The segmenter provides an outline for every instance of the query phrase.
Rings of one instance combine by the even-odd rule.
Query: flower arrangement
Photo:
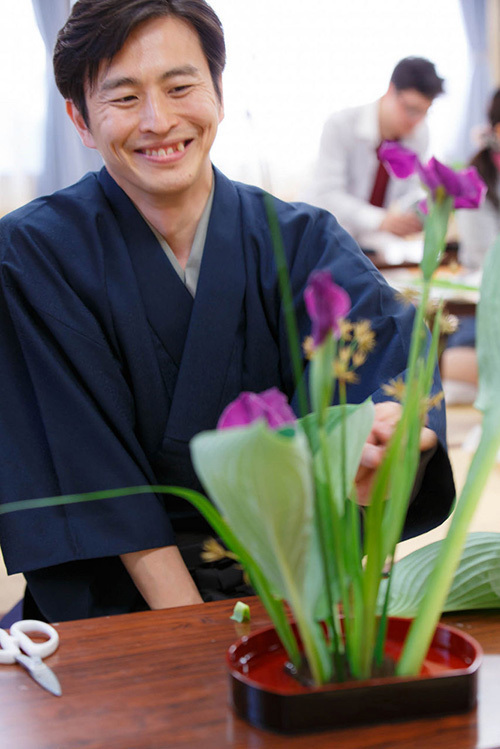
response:
[[[367,321],[348,322],[349,298],[326,271],[311,276],[305,299],[313,330],[303,347],[310,362],[309,386],[312,410],[308,413],[300,349],[283,251],[271,197],[265,198],[275,251],[301,415],[297,419],[283,394],[274,388],[261,394],[244,393],[223,411],[217,429],[197,435],[191,442],[193,464],[210,498],[182,487],[146,486],[15,502],[0,507],[0,514],[12,511],[143,493],[170,493],[188,500],[202,513],[228,549],[228,555],[239,560],[268,613],[297,674],[315,684],[369,677],[382,662],[391,594],[391,575],[384,581],[384,569],[391,568],[419,463],[420,435],[428,410],[437,404],[430,394],[437,357],[442,307],[435,309],[430,342],[424,316],[434,275],[444,250],[447,225],[453,207],[476,207],[484,196],[484,186],[473,169],[456,173],[434,159],[422,166],[415,154],[391,142],[381,147],[381,157],[397,177],[405,178],[417,170],[427,190],[421,300],[416,311],[405,381],[387,383],[387,395],[401,402],[401,415],[372,486],[362,525],[355,482],[362,449],[373,425],[374,406],[370,399],[357,405],[347,403],[346,388],[373,347],[373,334]],[[487,259],[477,317],[477,342],[480,376],[479,406],[484,412],[482,436],[446,538],[432,554],[432,569],[395,671],[400,675],[417,674],[427,651],[450,588],[466,538],[468,526],[500,444],[500,341],[497,322],[500,312],[497,284],[500,277],[500,240]],[[302,645],[301,649],[287,614],[290,607]],[[335,387],[339,395],[339,405],[331,406]]]
[[[385,568],[391,569],[419,463],[419,437],[429,409],[440,399],[430,395],[438,351],[442,306],[435,308],[430,345],[425,320],[433,277],[443,254],[449,217],[454,207],[478,207],[486,191],[474,168],[455,172],[434,159],[422,165],[415,154],[395,143],[385,143],[379,154],[396,177],[406,178],[417,170],[429,195],[420,209],[426,214],[421,299],[416,311],[406,381],[386,383],[387,394],[402,403],[401,417],[374,481],[361,532],[355,480],[363,445],[370,432],[375,408],[370,400],[358,405],[347,404],[345,384],[356,377],[355,370],[369,354],[374,338],[367,321],[348,323],[349,299],[326,271],[313,274],[304,296],[313,331],[304,348],[310,360],[310,393],[312,410],[297,419],[281,393],[275,389],[260,394],[244,393],[224,410],[216,430],[199,434],[191,441],[194,466],[216,509],[198,498],[194,501],[241,563],[265,605],[295,670],[317,685],[348,678],[367,678],[382,665],[391,587],[390,580],[382,580]],[[485,274],[478,314],[478,349],[481,377],[480,403],[484,412],[483,435],[447,536],[439,551],[396,669],[397,675],[417,675],[428,649],[460,559],[470,521],[500,443],[500,408],[493,394],[500,384],[500,340],[495,330],[498,314],[494,280],[500,278],[500,251],[491,254]],[[279,236],[273,237],[281,271],[283,299],[288,297]],[[292,611],[304,650],[302,655],[286,615],[285,602]],[[340,406],[331,406],[334,389],[338,387]],[[269,222],[273,229],[272,206],[268,203]],[[294,320],[288,322],[293,340]]]

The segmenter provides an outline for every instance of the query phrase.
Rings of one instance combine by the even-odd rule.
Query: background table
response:
[[[228,703],[229,694],[225,650],[240,634],[266,624],[267,619],[257,599],[249,599],[252,613],[252,625],[237,625],[229,619],[233,602],[220,602],[176,609],[58,624],[61,642],[58,651],[47,660],[60,679],[64,696],[57,698],[44,691],[18,666],[0,666],[0,745],[14,749],[71,749],[75,747],[122,749],[197,747],[220,749],[224,747],[272,748],[349,747],[451,747],[455,749],[500,747],[500,611],[446,617],[447,622],[460,626],[479,640],[487,654],[480,671],[478,708],[466,714],[319,733],[313,736],[282,736],[255,729],[236,717]]]

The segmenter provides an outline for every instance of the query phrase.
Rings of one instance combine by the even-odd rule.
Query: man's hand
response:
[[[151,609],[167,608],[202,603],[202,599],[186,566],[176,546],[165,547],[124,554],[120,557],[135,585]]]
[[[390,401],[375,404],[375,417],[371,432],[364,446],[359,468],[355,479],[358,504],[363,505],[369,505],[371,497],[371,491],[376,470],[382,461],[389,441],[401,416],[402,408],[400,404]],[[420,441],[420,450],[425,451],[437,445],[437,436],[431,429],[424,427],[421,432]]]
[[[404,213],[399,213],[388,211],[386,214],[379,227],[379,231],[384,231],[403,237],[422,231],[422,223],[416,214],[412,212]]]

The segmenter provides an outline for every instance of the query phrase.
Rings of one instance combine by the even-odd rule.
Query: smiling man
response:
[[[378,159],[377,149],[384,140],[397,140],[425,159],[429,138],[425,117],[435,98],[443,92],[443,79],[438,76],[434,64],[424,58],[408,57],[400,61],[395,67],[386,93],[379,100],[333,113],[324,126],[317,161],[311,182],[305,193],[305,198],[313,204],[329,210],[362,246],[368,247],[378,231],[403,237],[422,230],[421,222],[414,209],[422,194],[417,177],[402,181],[389,177]],[[384,244],[378,238],[376,250]]]
[[[225,61],[224,38],[219,20],[204,0],[79,0],[59,35],[54,56],[55,78],[83,143],[100,151],[106,167],[71,187],[32,202],[0,221],[1,274],[0,367],[2,384],[0,485],[2,501],[145,485],[171,484],[201,489],[190,462],[189,442],[198,431],[214,428],[224,407],[245,390],[259,392],[277,385],[294,404],[294,388],[276,271],[262,190],[228,180],[210,164],[210,150],[223,114],[221,77]],[[225,563],[206,565],[200,561],[201,540],[211,533],[200,516],[186,502],[152,492],[117,499],[66,505],[1,516],[0,536],[9,572],[24,572],[27,582],[24,616],[60,620],[188,604],[246,593],[241,572]],[[370,318],[378,345],[347,394],[352,403],[373,395],[378,417],[365,449],[357,487],[368,486],[398,417],[398,405],[387,402],[381,386],[405,369],[413,314],[398,304],[391,290],[329,213],[307,206],[274,201],[287,253],[301,336],[310,333],[302,295],[312,269],[327,268],[351,296],[352,319]],[[407,520],[406,535],[422,532],[444,520],[453,498],[453,484],[445,448],[444,412],[432,412],[420,446],[427,454]]]

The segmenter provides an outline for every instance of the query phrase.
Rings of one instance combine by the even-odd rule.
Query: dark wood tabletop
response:
[[[234,602],[219,602],[175,609],[62,623],[57,625],[60,635],[60,648],[46,660],[60,679],[63,695],[58,698],[43,690],[18,665],[0,666],[0,746],[10,749],[71,749],[75,747],[93,747],[101,749],[147,749],[184,747],[210,749],[229,747],[268,748],[331,747],[371,749],[377,747],[451,747],[459,749],[500,747],[500,612],[470,613],[444,617],[446,622],[462,628],[481,642],[485,655],[479,677],[479,701],[477,709],[465,714],[325,732],[307,736],[282,736],[253,728],[234,715],[229,703],[228,678],[225,661],[226,648],[241,635],[267,624],[268,620],[258,600],[249,598],[252,616],[251,624],[239,625],[230,620]]]

